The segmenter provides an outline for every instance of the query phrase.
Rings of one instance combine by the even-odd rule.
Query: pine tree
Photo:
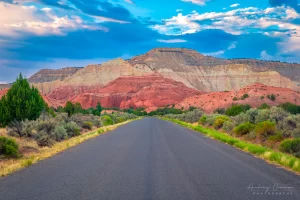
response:
[[[27,80],[23,77],[21,73],[7,93],[0,101],[0,126],[5,126],[9,124],[13,120],[21,121],[25,119],[33,120],[37,119],[40,115],[46,104],[36,88],[30,86]]]
[[[68,117],[71,117],[75,112],[75,108],[74,104],[71,103],[73,102],[68,101],[66,104],[65,109],[64,107],[64,111],[68,113]]]

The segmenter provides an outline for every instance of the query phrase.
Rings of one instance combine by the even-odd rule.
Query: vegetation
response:
[[[248,94],[244,94],[241,99],[242,100],[244,100],[250,96]]]
[[[0,156],[3,155],[7,157],[18,157],[19,153],[19,149],[18,145],[15,141],[15,140],[8,138],[0,136]]]
[[[7,94],[2,97],[0,101],[0,127],[4,127],[10,123],[14,120],[21,121],[26,119],[30,120],[34,120],[38,118],[43,110],[45,109],[46,105],[43,99],[36,88],[30,86],[27,80],[20,74],[16,81],[12,85]]]
[[[152,116],[160,116],[168,114],[182,114],[183,112],[183,110],[174,108],[173,107],[169,108],[171,107],[166,107],[162,108],[158,108],[157,110],[153,111],[152,111],[147,115]]]
[[[245,149],[247,145],[244,147],[244,141],[235,143],[238,138],[242,138],[242,140],[255,140],[255,142],[267,147],[264,149],[271,148],[292,154],[294,156],[300,157],[299,143],[300,137],[300,114],[292,114],[298,108],[293,105],[285,104],[284,106],[272,107],[263,104],[260,108],[256,109],[246,105],[239,105],[241,106],[234,105],[226,110],[224,114],[220,114],[220,112],[212,114],[207,114],[201,113],[201,116],[196,116],[194,120],[198,117],[198,126],[192,126],[199,131],[212,131],[214,136],[217,139],[230,144],[233,144],[239,148]],[[190,122],[181,115],[189,115],[189,111],[183,114],[175,115],[165,115],[166,118],[185,126],[190,126],[185,122]],[[295,160],[287,155],[276,153],[271,153],[272,160],[276,160],[276,156],[283,156],[290,158],[291,162]],[[292,163],[283,165],[293,168],[297,168],[300,173],[300,159],[299,161],[299,168]],[[214,128],[214,130],[221,130],[227,133],[217,133],[209,128]],[[278,163],[282,164],[282,162],[278,159]],[[235,138],[230,136],[234,133]],[[231,137],[229,140],[227,135]],[[248,150],[252,152],[253,150]]]
[[[228,116],[235,116],[241,113],[243,113],[250,109],[252,107],[249,105],[233,105],[233,106],[227,109],[225,113]]]
[[[118,125],[113,125],[111,126],[98,128],[98,129],[85,134],[81,134],[77,137],[75,137],[56,143],[50,148],[48,148],[38,147],[38,151],[34,152],[31,152],[29,155],[25,154],[27,155],[18,156],[18,159],[2,159],[0,163],[0,177],[3,176],[7,175],[17,170],[22,168],[27,167],[38,162],[42,160],[50,157],[54,155],[67,149],[77,145],[85,141],[93,138],[108,131],[112,130],[123,124],[116,124]],[[29,145],[31,147],[37,147],[31,142],[30,138],[29,140],[24,140],[21,142],[20,147]],[[18,138],[15,139],[19,140]]]
[[[252,132],[254,130],[255,126],[255,125],[249,122],[244,122],[246,123],[243,123],[239,125],[234,128],[234,133],[239,136],[248,134]]]
[[[276,99],[276,96],[273,94],[269,95],[267,95],[267,98],[273,101],[277,100]]]
[[[293,139],[288,139],[281,142],[280,146],[280,150],[287,153],[290,153],[296,156],[296,157],[300,157],[300,139],[296,139],[292,140]]]
[[[180,121],[176,119],[165,118],[163,119],[169,120],[173,122],[194,130],[220,141],[226,143],[235,147],[253,154],[260,157],[264,159],[285,167],[297,172],[300,172],[300,159],[293,156],[298,156],[297,152],[299,152],[300,143],[300,139],[294,140],[288,140],[288,142],[282,142],[280,149],[285,153],[278,152],[267,147],[262,146],[258,144],[254,144],[231,136],[220,132],[210,128],[203,127],[198,125],[194,125],[184,122]],[[285,154],[291,152],[296,152],[291,155]]]
[[[204,113],[205,112],[196,109],[196,110],[191,111],[189,112],[185,112],[181,114],[168,114],[164,116],[171,118],[175,118],[179,120],[187,122],[192,123],[198,122],[199,118],[201,118]]]
[[[257,136],[258,137],[262,139],[264,139],[268,138],[268,137],[276,134],[276,123],[274,122],[266,121],[258,123],[255,127],[255,130],[254,130]]]
[[[230,118],[226,116],[220,116],[216,117],[216,118],[213,124],[213,126],[214,128],[218,129],[222,127],[223,127],[223,125],[226,121],[230,121]]]
[[[268,104],[264,103],[257,109],[262,109],[260,110],[266,109],[270,109],[271,108]]]
[[[295,114],[300,114],[300,106],[294,105],[296,104],[288,103],[283,103],[285,104],[281,104],[280,107],[284,109],[286,111],[292,114],[297,115]]]

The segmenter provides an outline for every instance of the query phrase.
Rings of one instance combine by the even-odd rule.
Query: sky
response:
[[[252,58],[266,60],[277,60],[285,62],[300,62],[300,0],[0,0],[0,83],[12,82],[21,71],[27,78],[42,68],[56,69],[71,66],[82,67],[88,64],[99,64],[111,59],[118,58],[128,59],[133,56],[145,53],[153,48],[162,47],[181,47],[194,49],[203,54],[223,58]]]

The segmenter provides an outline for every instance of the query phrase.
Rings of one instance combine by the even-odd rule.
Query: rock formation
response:
[[[171,104],[187,107],[191,105],[203,108],[208,111],[212,111],[219,107],[226,107],[234,103],[247,103],[256,106],[264,102],[273,105],[286,101],[299,104],[299,100],[294,100],[299,97],[296,91],[300,91],[300,64],[294,64],[246,59],[237,59],[229,60],[216,58],[209,56],[205,56],[193,50],[178,48],[158,48],[152,50],[145,54],[134,57],[129,60],[118,59],[112,60],[102,64],[90,65],[83,68],[66,68],[58,70],[42,70],[29,78],[30,83],[39,89],[46,102],[53,106],[65,105],[66,101],[80,102],[84,108],[94,107],[100,101],[105,107],[119,107],[123,108],[134,107],[145,107],[151,109]],[[261,100],[259,95],[265,95],[277,89],[282,92],[275,102],[270,101],[266,98]],[[243,101],[233,101],[234,96],[239,95],[246,92],[251,96]],[[250,91],[243,91],[248,87]],[[268,86],[259,85],[255,83],[263,84]],[[203,93],[209,94],[199,95]]]
[[[55,90],[46,96],[47,102],[55,106],[64,105],[66,101],[79,102],[85,108],[95,107],[99,101],[104,107],[114,107],[125,108],[134,107],[132,108],[143,107],[151,110],[168,105],[176,104],[190,96],[202,94],[202,92],[187,87],[183,83],[168,79],[156,74],[143,76],[126,76],[118,78],[108,84],[104,87],[98,86],[100,87],[80,88],[83,91],[73,96],[67,94],[72,94],[73,88],[62,87]]]
[[[277,62],[272,62],[247,59],[234,59],[232,60],[220,59],[209,56],[205,56],[193,50],[177,48],[160,48],[154,49],[143,55],[137,56],[127,61],[120,59],[113,60],[100,65],[90,65],[81,69],[79,68],[68,68],[60,70],[42,70],[29,79],[31,83],[38,87],[43,94],[47,94],[59,87],[88,86],[86,87],[103,86],[120,77],[127,76],[142,76],[153,73],[157,73],[167,78],[184,83],[188,87],[207,92],[231,90],[237,90],[249,85],[259,82],[267,85],[286,88],[290,88],[296,90],[300,90],[300,64],[293,64]]]
[[[180,103],[175,106],[178,108],[188,108],[192,106],[203,109],[205,111],[210,113],[214,111],[218,108],[227,108],[235,104],[248,104],[252,107],[258,107],[265,103],[271,106],[276,106],[283,103],[289,102],[295,104],[300,105],[300,92],[292,90],[293,89],[275,87],[271,86],[268,86],[258,83],[248,86],[237,91],[233,91],[215,92],[189,97]],[[271,94],[275,95],[275,100],[273,101],[267,97]],[[241,98],[246,94],[250,96],[246,98]]]

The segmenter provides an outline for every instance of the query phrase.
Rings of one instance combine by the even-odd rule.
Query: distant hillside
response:
[[[97,100],[101,100],[99,97],[100,92],[110,84],[119,79],[129,77],[127,80],[134,80],[135,84],[139,85],[138,80],[143,80],[138,77],[159,76],[166,79],[177,82],[182,83],[184,87],[190,88],[202,92],[208,92],[237,91],[247,86],[257,83],[280,88],[288,88],[292,91],[300,91],[300,64],[296,64],[248,59],[222,59],[203,55],[194,50],[178,48],[158,48],[128,60],[116,59],[101,64],[93,65],[89,65],[83,68],[67,68],[56,70],[45,69],[38,72],[29,78],[30,83],[37,87],[44,96],[54,105],[63,105],[67,100],[80,101],[86,107],[93,106]],[[133,93],[126,85],[126,92],[122,91],[122,85],[119,81],[117,86],[121,89],[117,92],[122,94],[122,99],[131,98]],[[160,102],[168,102],[168,98],[175,103],[179,101],[173,101],[176,96],[165,96],[166,101],[161,99]],[[191,96],[186,93],[179,94],[183,99]],[[151,89],[147,89],[143,87],[139,90],[148,91],[154,91]],[[140,96],[134,101],[139,101],[144,98]],[[112,91],[108,91],[107,94],[112,94]],[[164,92],[168,94],[167,87]],[[154,87],[151,84],[146,87]],[[86,93],[90,93],[87,99]],[[169,84],[162,84],[166,87]],[[136,93],[139,92],[132,88]],[[140,105],[133,102],[134,105]]]

